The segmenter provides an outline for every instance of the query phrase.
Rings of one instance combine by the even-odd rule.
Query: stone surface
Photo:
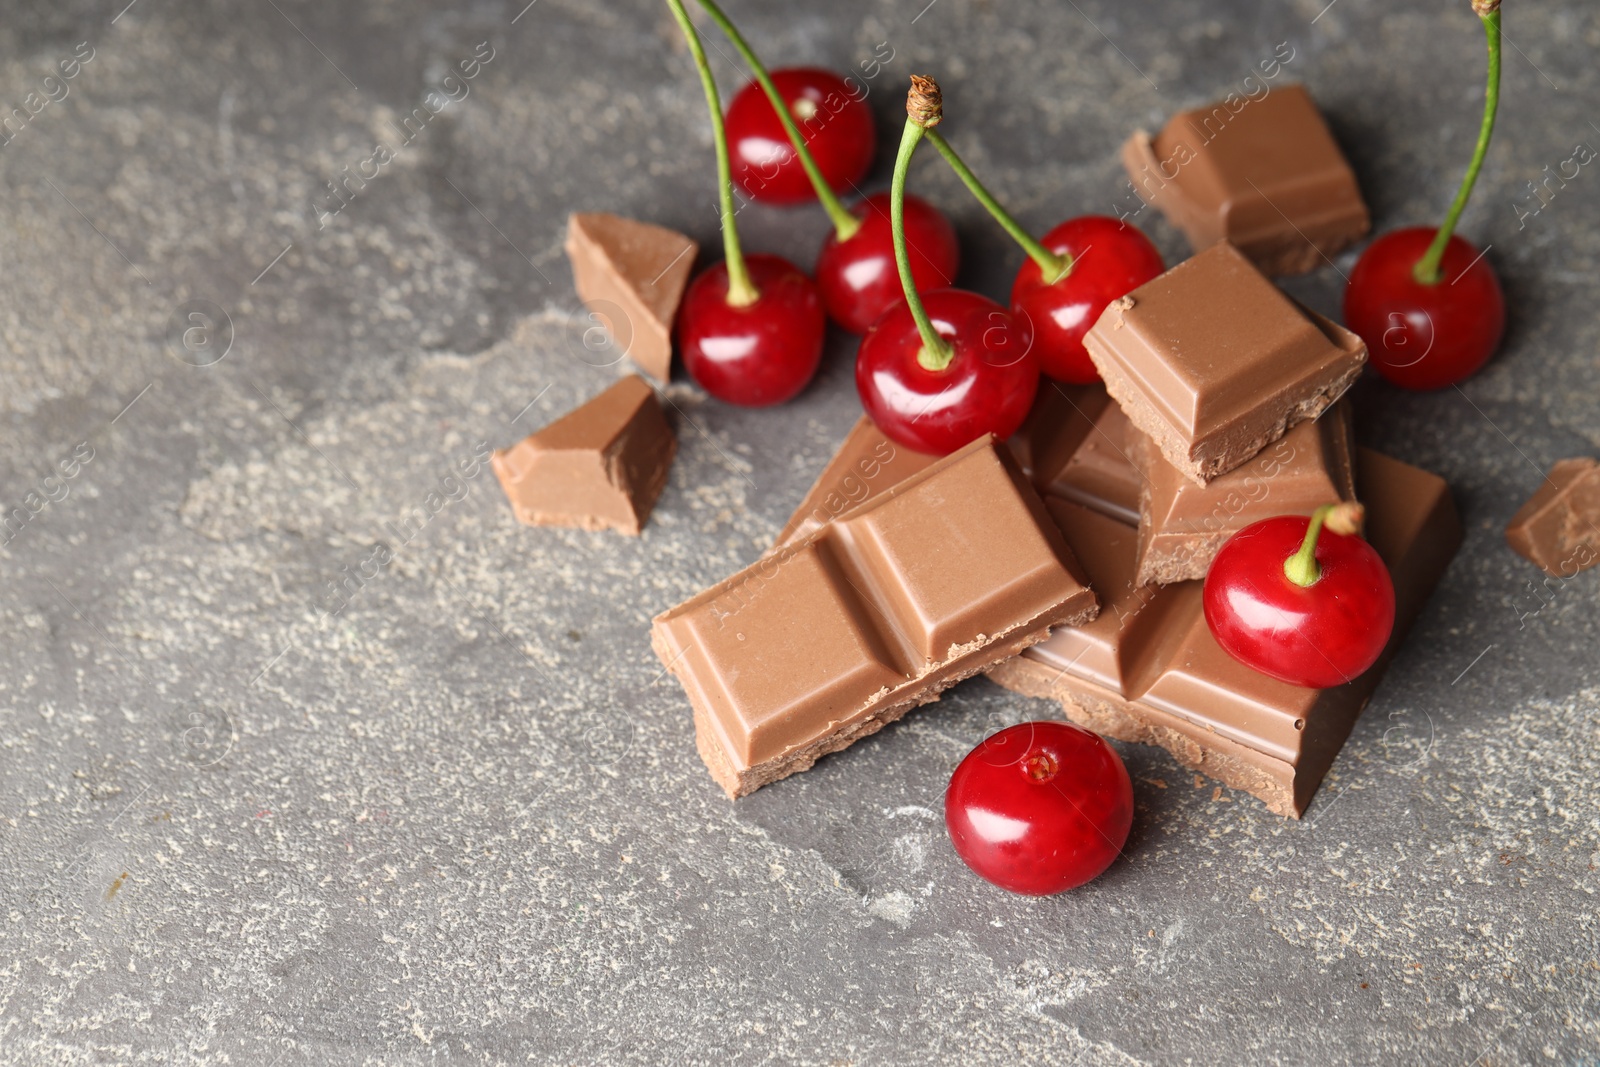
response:
[[[1368,379],[1355,388],[1357,440],[1444,475],[1456,489],[1468,540],[1302,824],[1193,780],[1160,751],[1124,746],[1139,804],[1127,853],[1096,883],[1056,900],[1008,897],[966,873],[947,845],[939,812],[946,775],[986,732],[1052,710],[977,679],[807,773],[731,805],[700,767],[686,703],[648,651],[649,616],[758,558],[857,417],[848,338],[834,337],[818,383],[777,411],[733,411],[679,380],[667,390],[682,448],[653,519],[638,541],[517,525],[488,471],[460,482],[460,460],[515,441],[623,374],[577,300],[561,249],[567,212],[600,209],[661,223],[716,248],[709,130],[690,64],[660,3],[252,4],[28,2],[0,23],[0,100],[12,118],[0,157],[7,225],[0,229],[0,501],[28,512],[0,553],[0,1062],[21,1064],[836,1063],[1580,1063],[1600,1042],[1596,907],[1600,570],[1547,580],[1504,546],[1502,528],[1556,458],[1600,452],[1597,175],[1585,165],[1535,200],[1525,184],[1595,143],[1600,11],[1576,3],[1509,10],[1502,124],[1463,228],[1500,268],[1512,309],[1505,352],[1461,390],[1406,395]],[[1035,231],[1083,210],[1133,209],[1115,151],[1131,130],[1230,91],[1284,40],[1360,176],[1377,231],[1438,216],[1476,131],[1483,36],[1464,6],[1293,3],[1009,5],[821,2],[732,8],[764,55],[858,71],[881,124],[872,188],[885,187],[905,75],[940,76],[951,142]],[[1003,297],[1019,256],[936,161],[921,160],[915,187],[952,212],[965,247],[963,283]],[[810,262],[826,228],[818,211],[748,207],[740,214],[746,246]],[[1341,280],[1327,267],[1287,286],[1314,310],[1336,315]],[[1152,210],[1139,217],[1172,261],[1186,245]],[[83,41],[94,51],[69,82],[43,82]],[[710,53],[725,90],[740,81],[721,44]],[[431,114],[429,86],[459,97]]]

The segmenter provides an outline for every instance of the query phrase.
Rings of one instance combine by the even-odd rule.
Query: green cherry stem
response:
[[[942,118],[940,91],[933,79],[911,75],[912,86],[907,99],[907,118],[894,166],[891,190],[891,226],[896,263],[904,295],[922,340],[917,359],[921,366],[930,371],[943,371],[954,358],[954,349],[934,328],[917,291],[912,274],[904,227],[904,202],[906,181],[910,163],[917,147],[929,127],[936,125]]]
[[[1354,501],[1318,507],[1313,514],[1301,548],[1284,563],[1284,573],[1289,580],[1302,587],[1307,587],[1315,583],[1322,575],[1315,555],[1318,539],[1323,528],[1342,534],[1354,534],[1359,530],[1364,516],[1364,507]]]
[[[696,31],[681,0],[666,0],[684,36],[695,62],[702,84],[711,119],[717,164],[721,210],[721,226],[728,277],[727,304],[736,307],[745,307],[754,303],[760,295],[750,278],[740,246],[736,227],[730,163],[724,121],[717,90],[710,67]]]
[[[974,196],[999,224],[1040,268],[1045,284],[1052,284],[1066,275],[1072,267],[1072,259],[1068,256],[1052,253],[1033,237],[1005,210],[952,148],[939,132],[931,130],[926,134],[929,140]]]
[[[768,98],[787,134],[823,208],[834,225],[838,241],[843,242],[854,236],[862,224],[843,204],[824,178],[791,114],[790,110],[764,66],[746,40],[713,0],[699,0],[700,5],[728,38],[743,58]]]
[[[1440,282],[1440,266],[1445,250],[1469,198],[1485,159],[1496,117],[1499,95],[1501,67],[1501,29],[1500,0],[1473,0],[1473,8],[1484,25],[1488,54],[1488,71],[1484,111],[1476,147],[1467,171],[1444,221],[1427,250],[1414,266],[1413,275],[1417,282],[1428,286]]]

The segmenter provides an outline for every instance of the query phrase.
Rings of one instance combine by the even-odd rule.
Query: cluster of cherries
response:
[[[801,392],[819,367],[827,318],[862,338],[855,365],[862,407],[886,436],[913,450],[942,456],[987,433],[1005,440],[1019,428],[1033,403],[1041,375],[1067,384],[1099,381],[1082,339],[1108,304],[1162,273],[1163,259],[1144,233],[1118,219],[1091,215],[1067,220],[1036,240],[1005,211],[936,130],[944,114],[937,84],[914,75],[890,193],[864,196],[849,209],[838,198],[864,179],[872,164],[875,128],[871,111],[842,77],[813,67],[768,71],[714,0],[698,0],[746,61],[754,75],[723,116],[708,62],[681,0],[668,0],[700,72],[716,140],[725,258],[693,280],[678,314],[677,337],[686,370],[709,394],[733,404],[763,406],[784,402]],[[1206,577],[1203,608],[1217,642],[1239,661],[1290,684],[1321,688],[1341,684],[1371,667],[1387,644],[1395,617],[1392,580],[1377,553],[1359,535],[1359,504],[1323,507],[1311,518],[1284,516],[1252,524],[1225,544]],[[1115,750],[1095,733],[1069,723],[1034,721],[1000,731],[979,744],[954,771],[946,797],[946,824],[959,856],[981,876],[1016,893],[1049,894],[1078,886],[1101,874],[1119,854],[1131,827],[1133,803],[1130,777]],[[1499,0],[1473,0],[1489,44],[1489,85],[1477,149],[1443,227],[1396,230],[1371,244],[1353,270],[1345,298],[1345,320],[1368,344],[1373,366],[1394,384],[1423,390],[1454,384],[1480,369],[1500,343],[1505,299],[1485,257],[1453,232],[1483,162],[1499,96]],[[925,138],[1027,255],[1012,284],[1009,309],[977,293],[951,287],[960,254],[952,225],[936,207],[905,192],[909,163]],[[834,225],[817,257],[814,280],[780,256],[741,254],[734,216],[734,184],[753,200],[783,206],[818,200]]]

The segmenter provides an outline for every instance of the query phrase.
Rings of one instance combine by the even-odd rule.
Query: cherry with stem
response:
[[[1494,126],[1498,104],[1501,64],[1501,19],[1499,0],[1472,0],[1484,28],[1488,54],[1488,71],[1483,115],[1474,154],[1443,224],[1436,230],[1412,226],[1387,233],[1367,247],[1351,273],[1344,298],[1345,323],[1367,342],[1371,365],[1390,382],[1409,389],[1428,390],[1452,385],[1476,373],[1497,350],[1504,331],[1505,301],[1498,277],[1483,253],[1454,232],[1484,162]]]
[[[1287,683],[1310,688],[1326,688],[1347,682],[1369,669],[1385,649],[1394,627],[1395,597],[1391,575],[1375,550],[1357,534],[1365,513],[1359,503],[1347,502],[1320,507],[1310,516],[1281,516],[1262,520],[1243,529],[1227,541],[1210,566],[1203,587],[1203,607],[1208,626],[1220,646],[1241,663]]]
[[[711,118],[717,165],[724,261],[705,270],[690,284],[679,310],[676,332],[685,368],[698,384],[717,399],[745,406],[765,406],[784,402],[800,392],[816,373],[821,358],[826,319],[820,296],[813,282],[784,258],[768,255],[743,256],[737,233],[726,133],[716,87],[697,33],[681,0],[667,0],[688,44],[699,73]]]
[[[1143,232],[1119,219],[1092,215],[1069,219],[1050,230],[1041,241],[1033,237],[1004,209],[937,130],[930,130],[926,136],[975,197],[1027,255],[1012,285],[1011,309],[1026,332],[1045,376],[1064,382],[1082,384],[1098,381],[1100,377],[1083,344],[1084,335],[1110,303],[1161,274],[1165,269],[1161,254]]]
[[[739,184],[754,198],[794,203],[793,186],[806,180],[834,227],[819,253],[814,273],[829,315],[844,328],[859,335],[902,298],[893,247],[888,196],[875,193],[847,209],[835,191],[842,185],[854,186],[866,173],[875,136],[869,108],[835,74],[807,69],[768,71],[749,44],[714,0],[698,0],[702,8],[721,29],[752,71],[754,79],[736,98],[727,115],[736,154],[747,162]],[[906,198],[906,228],[916,284],[929,289],[949,286],[958,270],[959,248],[953,226],[937,208],[920,198]],[[775,117],[789,141],[793,152],[774,167],[770,160],[774,147],[770,124]],[[802,106],[813,114],[802,131],[793,114]],[[774,170],[769,179],[751,175],[752,167]],[[784,197],[765,195],[783,182]],[[864,149],[866,155],[859,167],[853,162]],[[767,106],[762,107],[756,89],[765,94]]]
[[[907,103],[907,118],[895,163],[890,200],[893,244],[904,301],[887,311],[865,334],[857,356],[856,383],[865,411],[888,437],[909,449],[944,456],[988,433],[1002,439],[1010,437],[1024,421],[1038,388],[1039,365],[1014,317],[1002,307],[978,294],[957,289],[939,289],[921,295],[913,273],[905,234],[905,189],[910,162],[926,131],[942,119],[940,91],[934,80],[914,75]]]

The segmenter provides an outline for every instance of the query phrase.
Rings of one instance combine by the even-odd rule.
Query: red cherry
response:
[[[685,368],[694,380],[711,395],[730,403],[756,407],[777,404],[796,396],[814,375],[820,362],[826,321],[820,296],[813,282],[788,261],[773,255],[749,255],[745,261],[752,282],[760,294],[756,302],[740,308],[727,303],[729,282],[726,263],[717,263],[700,274],[689,286],[678,313],[677,336]]]
[[[815,273],[829,315],[845,329],[861,335],[891,307],[904,299],[894,256],[889,194],[878,193],[853,206],[850,212],[863,220],[860,229],[846,241],[839,241],[835,232],[829,234],[819,255]],[[907,196],[904,203],[906,236],[914,281],[919,290],[943,288],[951,284],[958,268],[959,250],[954,228],[939,210],[920,198]]]
[[[1039,357],[1042,374],[1059,381],[1083,385],[1101,380],[1083,344],[1083,336],[1110,303],[1164,272],[1165,268],[1160,252],[1143,232],[1121,220],[1104,216],[1086,216],[1067,220],[1046,234],[1040,243],[1050,252],[1070,257],[1072,264],[1065,276],[1047,284],[1040,265],[1032,259],[1025,259],[1014,281],[1011,297],[1012,309]]]
[[[836,191],[844,191],[862,180],[870,167],[876,144],[875,125],[870,108],[842,78],[827,70],[810,68],[788,68],[769,72],[826,181]],[[725,117],[735,183],[752,199],[772,204],[800,204],[816,199],[816,195],[783,126],[758,82],[750,81],[736,94]]]
[[[977,874],[1002,888],[1021,894],[1048,895],[1077,887],[1100,875],[1120,853],[1132,824],[1133,798],[1130,778],[1117,752],[1097,734],[1071,723],[1050,721],[1015,725],[986,738],[964,758],[953,774],[945,798],[945,823],[958,856]]]
[[[1468,241],[1452,234],[1440,264],[1440,280],[1431,286],[1417,281],[1411,272],[1438,231],[1424,227],[1411,227],[1384,234],[1367,248],[1352,271],[1344,299],[1345,324],[1367,343],[1371,365],[1391,383],[1414,390],[1438,389],[1461,381],[1477,372],[1498,348],[1504,330],[1505,302],[1498,278],[1486,259]]]
[[[1285,572],[1285,563],[1301,553],[1311,520],[1302,516],[1280,516],[1259,521],[1234,534],[1217,554],[1204,580],[1203,599],[1205,617],[1218,645],[1244,664],[1292,685],[1323,689],[1348,682],[1372,666],[1389,640],[1394,622],[1395,598],[1391,575],[1374,549],[1359,536],[1322,529],[1313,551],[1320,573],[1309,585],[1300,585]]]
[[[909,449],[935,455],[945,455],[990,432],[1003,441],[1015,432],[1028,413],[1038,386],[1038,365],[1013,317],[999,305],[976,293],[953,288],[921,294],[923,303],[936,332],[954,347],[954,358],[941,370],[926,369],[917,359],[923,343],[909,305],[901,301],[871,327],[861,342],[856,362],[856,382],[865,412],[887,436]]]

